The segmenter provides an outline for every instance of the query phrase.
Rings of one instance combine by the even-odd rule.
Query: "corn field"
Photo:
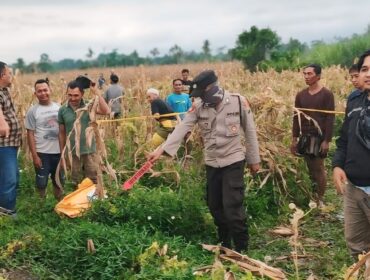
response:
[[[298,72],[286,71],[279,73],[274,71],[251,73],[242,69],[242,64],[235,62],[230,63],[200,64],[173,66],[145,66],[111,69],[90,69],[86,71],[70,71],[46,75],[51,80],[52,98],[55,102],[63,103],[66,99],[66,84],[81,74],[86,73],[95,81],[102,72],[106,78],[114,71],[120,78],[120,83],[125,87],[125,94],[122,104],[124,118],[150,116],[150,108],[146,100],[146,91],[150,86],[159,89],[163,98],[172,91],[172,79],[180,77],[180,72],[183,67],[189,67],[193,75],[205,69],[213,69],[218,73],[220,85],[230,92],[240,93],[248,99],[253,111],[257,127],[263,166],[257,184],[261,187],[269,180],[273,180],[275,184],[284,194],[288,194],[286,177],[298,173],[294,166],[295,159],[291,156],[288,148],[291,140],[291,124],[295,94],[305,86],[302,74]],[[126,158],[135,159],[133,167],[137,168],[137,161],[141,153],[149,149],[146,145],[151,136],[155,122],[149,118],[144,118],[139,120],[100,124],[100,130],[105,140],[114,140],[118,148],[119,157],[122,161]],[[44,74],[37,74],[21,75],[16,73],[13,91],[13,97],[17,106],[20,119],[24,119],[27,109],[36,101],[33,94],[33,83],[40,78],[46,78]],[[336,111],[344,111],[345,98],[351,90],[351,85],[347,78],[346,70],[339,67],[329,67],[322,74],[322,84],[334,92],[336,100]],[[114,166],[118,174],[130,173],[129,166]],[[200,147],[199,136],[195,133],[194,145]],[[87,90],[85,94],[86,99],[92,98]],[[23,147],[27,152],[27,144]]]
[[[111,200],[98,201],[89,213],[78,222],[61,219],[50,214],[55,204],[49,200],[40,206],[41,210],[34,206],[36,198],[29,198],[29,190],[34,186],[22,186],[20,213],[29,211],[21,220],[26,224],[31,214],[35,228],[27,224],[24,232],[20,232],[16,224],[7,224],[0,218],[0,227],[9,230],[0,239],[0,268],[5,268],[31,265],[33,272],[45,279],[258,279],[248,273],[244,278],[230,278],[240,274],[240,270],[232,268],[225,269],[217,257],[213,265],[209,265],[213,257],[205,254],[198,245],[206,241],[215,243],[215,229],[203,202],[191,196],[200,194],[202,158],[202,142],[196,128],[192,138],[193,147],[189,158],[192,169],[184,164],[188,159],[180,152],[177,158],[158,161],[152,168],[148,177],[141,179],[139,186],[128,194],[120,192],[120,185],[145,163],[145,154],[152,150],[148,145],[156,124],[155,119],[144,117],[151,115],[150,106],[146,99],[146,90],[151,87],[159,89],[162,100],[172,91],[172,79],[180,77],[181,69],[189,67],[192,77],[204,69],[214,69],[219,78],[220,86],[231,92],[239,93],[247,98],[254,114],[260,147],[262,167],[257,176],[253,177],[246,170],[247,195],[256,195],[249,202],[258,208],[258,201],[265,188],[272,188],[273,199],[279,207],[277,212],[286,215],[287,201],[295,201],[298,189],[309,202],[312,193],[302,159],[293,156],[289,151],[295,94],[306,87],[302,73],[290,71],[279,72],[274,71],[250,73],[238,62],[223,63],[178,65],[172,66],[145,66],[109,69],[93,69],[46,74],[22,74],[16,71],[11,92],[18,111],[19,120],[23,120],[29,107],[37,101],[33,94],[33,84],[38,79],[48,77],[52,91],[51,100],[64,104],[66,97],[66,87],[68,82],[85,73],[95,81],[102,72],[107,79],[112,71],[120,77],[120,83],[125,87],[125,94],[122,100],[122,118],[130,119],[118,122],[100,123],[94,133],[99,135],[107,161],[105,166],[101,166],[104,177],[104,186]],[[345,247],[342,232],[339,232],[341,248],[331,247],[330,243],[303,236],[302,231],[310,232],[311,223],[300,225],[301,220],[306,219],[311,210],[305,213],[294,206],[295,211],[301,215],[291,218],[270,215],[269,200],[261,208],[255,209],[249,205],[249,216],[252,235],[251,253],[260,258],[261,247],[272,248],[264,258],[270,265],[288,270],[287,279],[341,279]],[[346,97],[352,89],[346,69],[334,66],[323,70],[321,83],[334,93],[337,111],[344,111]],[[289,228],[282,226],[280,230],[289,231],[290,240],[282,240],[274,236],[267,237],[270,227],[278,225],[281,221],[292,224]],[[30,158],[24,130],[22,152],[25,156],[22,176],[27,177],[33,168]],[[309,246],[314,243],[320,247],[328,256],[310,254]],[[9,245],[22,243],[21,249],[10,250]],[[91,101],[94,97],[86,90],[84,98]],[[336,250],[341,250],[339,261],[334,261]],[[270,268],[263,264],[257,261],[257,269]],[[201,267],[197,271],[201,276],[192,277],[195,267]],[[275,218],[271,223],[263,220],[270,216]],[[116,176],[115,181],[108,177],[109,172]],[[321,216],[311,221],[320,223]],[[214,276],[222,269],[222,277]],[[329,265],[331,261],[336,262],[334,268]],[[46,227],[44,216],[49,220]],[[323,278],[314,278],[318,273]],[[253,220],[261,214],[260,220]],[[332,142],[331,151],[336,147]]]

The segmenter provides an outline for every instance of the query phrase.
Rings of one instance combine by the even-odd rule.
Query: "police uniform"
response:
[[[248,233],[246,221],[246,213],[243,205],[244,193],[244,164],[258,164],[260,160],[257,136],[253,116],[246,99],[238,94],[231,94],[225,91],[223,99],[217,107],[208,107],[200,100],[196,101],[192,110],[187,113],[184,119],[174,130],[162,147],[165,152],[171,156],[175,155],[186,133],[192,130],[193,126],[198,123],[204,144],[207,179],[207,203],[218,230],[220,241],[225,247],[231,247],[231,239],[233,239],[236,250],[241,251],[247,249],[248,239]],[[246,144],[242,144],[240,135],[242,131]]]

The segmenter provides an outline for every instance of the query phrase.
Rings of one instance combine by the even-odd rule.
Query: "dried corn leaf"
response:
[[[291,227],[287,226],[279,226],[269,231],[273,234],[284,236],[290,236],[294,235],[294,232]]]
[[[216,252],[223,252],[219,257],[220,260],[226,260],[238,265],[240,269],[245,271],[249,271],[253,274],[260,276],[266,276],[272,279],[281,280],[286,279],[285,274],[279,269],[274,268],[269,266],[261,261],[250,258],[246,255],[242,255],[230,249],[220,246],[214,245],[210,245],[202,244],[203,248],[209,251]]]

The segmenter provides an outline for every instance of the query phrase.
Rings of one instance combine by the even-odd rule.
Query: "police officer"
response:
[[[147,156],[150,161],[155,162],[164,152],[171,156],[175,155],[186,133],[192,130],[193,126],[198,123],[204,143],[207,184],[207,203],[218,230],[219,241],[224,247],[232,248],[231,240],[233,240],[236,251],[246,251],[248,244],[248,230],[246,220],[246,212],[243,205],[244,193],[244,182],[243,178],[245,162],[252,173],[256,173],[259,169],[260,158],[257,137],[253,117],[248,103],[244,97],[226,92],[218,85],[218,78],[213,70],[206,70],[194,78],[191,88],[191,95],[198,98],[190,111],[186,114],[184,119],[175,129],[162,146]],[[245,146],[242,144],[240,134],[243,130],[245,140]]]

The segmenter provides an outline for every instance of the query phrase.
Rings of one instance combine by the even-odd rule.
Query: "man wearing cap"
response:
[[[16,115],[15,109],[8,89],[11,85],[12,79],[12,72],[5,62],[0,62],[0,212],[5,212],[2,214],[15,215],[16,197],[16,191],[19,181],[19,174],[17,156],[18,149],[21,144],[21,127]]]
[[[71,175],[73,184],[76,186],[80,181],[81,170],[83,170],[83,176],[91,179],[95,183],[97,183],[97,172],[98,168],[95,143],[94,140],[90,148],[87,144],[85,129],[89,126],[90,120],[89,113],[85,110],[80,119],[80,150],[79,155],[76,154],[75,143],[75,131],[71,134],[70,139],[72,154],[72,166]],[[86,79],[77,79],[70,82],[67,89],[67,103],[62,106],[58,112],[59,134],[59,139],[60,151],[63,151],[67,140],[67,135],[70,135],[77,117],[76,111],[81,108],[85,107],[88,103],[83,99],[84,91],[89,86],[85,84]],[[99,94],[99,102],[96,113],[98,114],[105,115],[110,113],[110,109],[103,97]],[[95,86],[91,81],[87,80],[90,84],[90,90],[95,94],[97,94]]]
[[[249,236],[246,221],[246,212],[243,205],[244,193],[244,168],[246,163],[252,174],[256,173],[259,169],[260,158],[256,131],[252,114],[248,103],[245,98],[237,94],[230,94],[219,87],[216,74],[213,70],[206,70],[194,78],[190,95],[201,98],[195,102],[192,108],[185,116],[184,120],[176,127],[174,131],[160,148],[148,155],[148,159],[154,163],[164,152],[171,156],[175,155],[186,133],[190,131],[197,122],[199,126],[204,143],[207,186],[207,203],[218,230],[219,241],[224,247],[232,248],[232,240],[236,251],[242,251],[247,250]],[[240,135],[242,131],[245,138],[245,145],[242,144]]]

